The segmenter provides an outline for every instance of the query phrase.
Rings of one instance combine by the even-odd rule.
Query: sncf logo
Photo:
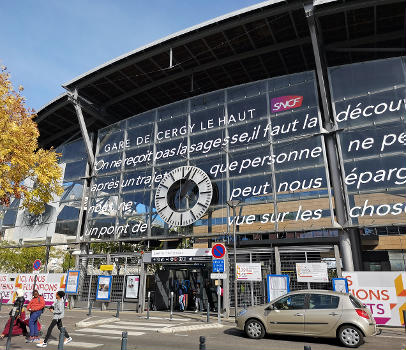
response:
[[[303,101],[303,96],[283,96],[271,99],[271,111],[274,112],[279,112],[291,109],[297,108],[301,106]]]

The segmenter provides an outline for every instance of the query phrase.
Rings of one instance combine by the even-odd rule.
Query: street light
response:
[[[238,304],[237,299],[237,284],[236,257],[236,208],[241,202],[240,200],[236,199],[235,200],[231,200],[227,201],[227,205],[231,208],[233,209],[233,240],[234,260],[234,288],[235,308],[235,319],[237,316],[237,308]]]

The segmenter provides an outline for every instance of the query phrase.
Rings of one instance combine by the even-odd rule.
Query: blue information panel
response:
[[[224,271],[224,259],[213,259],[212,264],[213,262],[213,272],[223,273]]]

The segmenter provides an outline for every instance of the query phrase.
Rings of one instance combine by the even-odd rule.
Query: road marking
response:
[[[154,331],[156,332],[160,329],[166,327],[155,327],[137,326],[122,326],[124,327],[119,327],[125,330],[131,330],[148,331]],[[97,328],[102,328],[111,329],[111,326],[109,325],[101,325]]]
[[[405,337],[397,336],[389,336],[381,335],[377,335],[376,338],[392,338],[405,339]]]
[[[95,337],[99,338],[114,339],[122,339],[122,337],[116,337],[112,336],[102,335],[96,334],[98,335],[75,333],[69,332],[70,335],[78,336]]]
[[[95,329],[86,328],[82,329],[78,329],[77,332],[92,333],[106,334],[107,331],[104,329]],[[145,334],[144,332],[130,332],[132,331],[128,332],[128,335],[133,336],[137,336]],[[111,330],[111,329],[107,332],[110,334],[122,334],[122,331],[125,331],[125,329],[119,331],[117,330]]]
[[[189,321],[192,319],[188,318],[172,318],[172,320],[177,321]],[[158,317],[149,317],[149,319],[167,320],[170,320],[169,316],[168,318]],[[141,319],[146,319],[146,316],[142,317],[138,317]]]
[[[73,346],[79,349],[80,348],[93,348],[105,345],[103,344],[99,344],[83,342],[75,342],[73,341],[67,344],[64,344],[64,346],[71,347],[69,346]],[[54,345],[58,345],[59,342],[57,341],[51,340],[53,341],[49,341],[49,344]]]
[[[152,323],[144,322],[132,322],[120,321],[113,324],[114,325],[126,325],[133,326],[131,325],[141,326],[145,325],[146,326],[160,327],[171,326],[176,326],[180,324],[178,323],[174,324],[170,323],[156,323],[150,322]]]

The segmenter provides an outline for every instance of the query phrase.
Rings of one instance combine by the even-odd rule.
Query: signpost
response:
[[[33,269],[34,271],[38,271],[41,267],[41,261],[38,259],[36,259],[33,264]]]
[[[213,273],[211,273],[211,279],[217,279],[217,286],[218,290],[217,294],[218,302],[218,323],[221,323],[221,304],[220,300],[221,296],[220,290],[221,292],[220,280],[227,279],[227,275],[224,271],[224,257],[226,253],[226,248],[222,243],[218,243],[213,245],[211,252],[213,258],[212,261]]]
[[[218,259],[219,259],[223,258],[226,252],[226,249],[224,245],[219,243],[213,246],[211,251],[213,258]]]
[[[327,265],[326,263],[296,263],[297,281],[300,282],[329,282],[328,276]]]
[[[212,263],[213,265],[213,272],[222,273],[224,272],[224,259],[213,259]]]
[[[261,264],[259,263],[238,263],[236,268],[236,272],[237,280],[252,281],[262,281]]]

